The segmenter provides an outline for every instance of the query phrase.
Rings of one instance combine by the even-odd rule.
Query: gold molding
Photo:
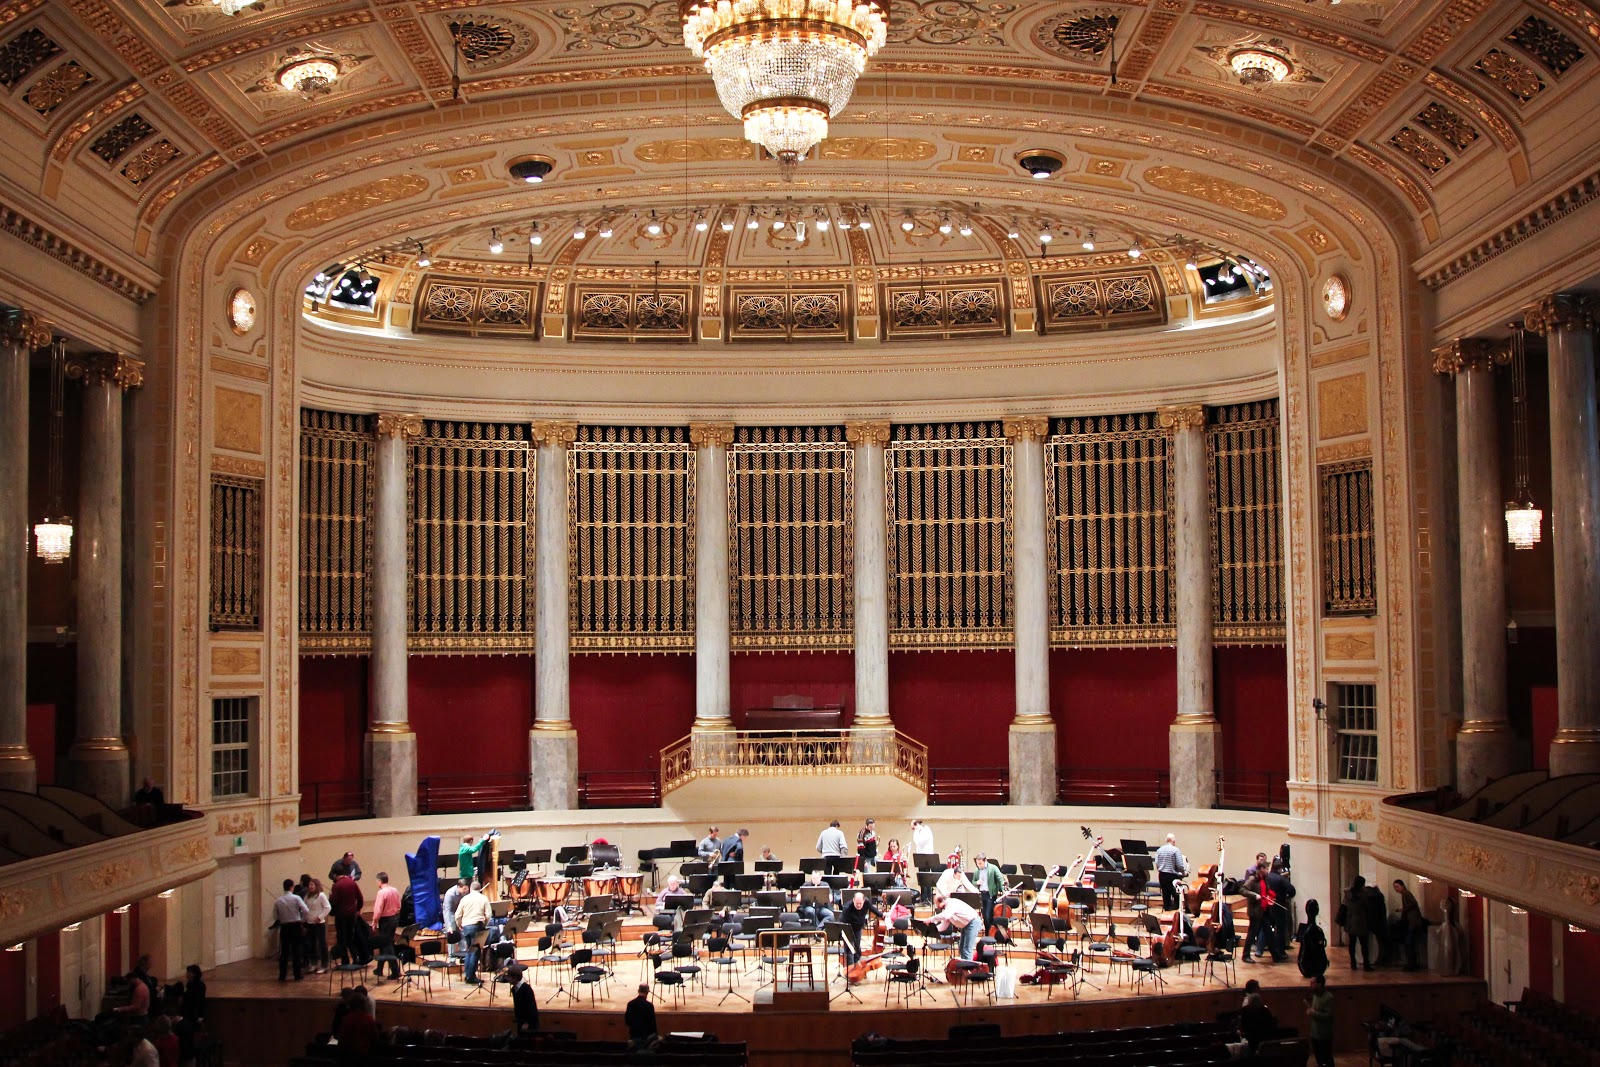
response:
[[[732,446],[735,435],[735,428],[732,424],[712,423],[691,423],[689,429],[689,441],[697,446]]]
[[[889,443],[891,432],[891,423],[887,420],[850,421],[845,423],[845,440],[852,445],[876,445],[882,448]]]
[[[1531,332],[1544,336],[1556,330],[1593,330],[1595,324],[1596,300],[1587,293],[1561,292],[1543,297],[1525,310],[1525,326]]]
[[[1049,417],[1042,415],[1026,415],[1003,419],[1003,431],[1006,438],[1013,443],[1025,440],[1043,440],[1049,435]]]
[[[1436,346],[1432,351],[1432,369],[1434,373],[1447,376],[1453,376],[1466,370],[1491,370],[1496,366],[1503,366],[1510,361],[1511,350],[1509,345],[1484,338],[1459,338]]]
[[[113,384],[125,391],[142,386],[144,362],[119,352],[106,353],[92,353],[70,357],[65,371],[68,377],[82,380],[85,385]]]
[[[4,317],[0,322],[0,343],[8,345],[24,344],[30,351],[48,346],[51,342],[54,328],[49,321],[31,312],[24,310]]]
[[[536,420],[531,423],[531,433],[533,441],[539,445],[553,445],[559,447],[568,447],[577,441],[578,424],[574,421],[548,420]]]
[[[385,412],[375,414],[374,431],[375,437],[380,438],[388,437],[411,438],[420,436],[423,428],[421,418],[418,414]]]
[[[1205,406],[1200,404],[1161,407],[1156,411],[1159,428],[1174,434],[1191,429],[1203,429],[1205,425]]]

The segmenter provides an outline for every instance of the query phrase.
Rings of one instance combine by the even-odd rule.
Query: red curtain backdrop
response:
[[[42,785],[56,785],[56,709],[53,705],[29,703],[26,710],[26,727],[27,743],[36,763],[37,784]]]
[[[1222,729],[1222,769],[1232,771],[1265,771],[1278,773],[1281,781],[1287,781],[1289,754],[1288,730],[1286,724],[1288,701],[1288,671],[1286,647],[1221,647],[1214,652],[1214,709]]]
[[[301,783],[334,783],[358,791],[363,779],[363,743],[368,703],[367,681],[368,661],[366,657],[301,657],[299,691],[299,762]]]
[[[122,967],[122,938],[127,916],[110,912],[103,916],[104,930],[103,953],[103,974],[107,981],[119,977],[131,968],[132,960],[128,968]]]
[[[692,655],[574,655],[570,662],[570,716],[578,733],[579,771],[640,770],[658,768],[661,750],[689,733],[695,714],[695,665]]]
[[[409,659],[408,678],[409,718],[417,735],[418,777],[477,774],[527,774],[529,770],[529,733],[534,717],[534,660],[532,656],[468,656],[414,655]]]
[[[816,706],[842,703],[847,724],[854,717],[854,661],[851,652],[804,651],[791,653],[777,652],[745,652],[732,654],[730,667],[731,713],[736,728],[745,729],[745,712],[752,707],[770,707],[775,696],[802,695],[811,698]]]
[[[1564,927],[1564,1002],[1574,1007],[1590,1013],[1600,1012],[1600,984],[1594,977],[1600,974],[1600,932],[1575,933]]]
[[[1050,653],[1050,702],[1057,729],[1058,766],[1062,769],[1164,770],[1168,769],[1168,731],[1176,709],[1176,651],[1171,647],[1135,649],[1053,649]]]
[[[955,651],[891,651],[889,658],[890,712],[897,729],[928,746],[930,767],[1006,768],[1009,764],[1007,727],[1014,715],[1015,699],[1014,653],[1009,650]]]
[[[1530,987],[1547,995],[1554,995],[1554,982],[1553,925],[1550,917],[1531,911],[1527,916],[1528,928],[1528,979]]]

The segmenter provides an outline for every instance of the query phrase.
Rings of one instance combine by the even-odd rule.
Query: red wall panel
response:
[[[126,916],[110,912],[103,915],[103,973],[106,981],[119,977],[132,967],[124,968],[122,964],[122,939]]]
[[[1600,932],[1574,933],[1568,928],[1564,934],[1564,1003],[1590,1013],[1600,1013],[1600,984],[1594,977],[1600,974]]]
[[[657,769],[661,750],[689,733],[694,719],[695,697],[695,664],[692,656],[663,654],[618,656],[584,655],[570,658],[570,715],[579,737],[579,772]]]
[[[1528,926],[1528,979],[1530,987],[1549,996],[1554,994],[1553,939],[1551,917],[1531,911],[1526,917]]]
[[[0,1033],[26,1021],[26,952],[0,951]]]
[[[1486,972],[1487,948],[1485,936],[1485,921],[1484,898],[1480,896],[1475,896],[1465,901],[1467,908],[1457,914],[1464,914],[1471,960],[1471,975],[1481,979],[1485,978]]]
[[[1167,770],[1168,764],[1168,729],[1174,717],[1176,705],[1176,651],[1171,647],[1142,649],[1055,649],[1050,652],[1050,702],[1057,729],[1058,765],[1063,769],[1102,769]]]
[[[1532,741],[1531,764],[1533,769],[1548,770],[1551,744],[1559,728],[1559,719],[1557,689],[1553,686],[1540,686],[1532,688],[1530,696],[1532,721],[1531,725]]]
[[[301,783],[334,783],[357,788],[363,780],[363,746],[368,704],[368,659],[364,657],[301,657],[299,667],[299,773]]]
[[[56,785],[56,709],[53,705],[29,703],[26,710],[26,733],[29,750],[35,760],[38,785]]]
[[[419,777],[472,774],[527,774],[529,770],[529,732],[534,716],[534,660],[532,656],[427,656],[411,656],[408,671],[409,717],[417,737]]]
[[[42,1015],[53,1010],[61,1004],[60,985],[60,968],[61,964],[59,932],[52,932],[41,936],[37,939],[35,952],[37,984],[36,1015]]]
[[[1222,769],[1280,772],[1286,782],[1290,757],[1286,721],[1288,702],[1288,666],[1285,646],[1221,647],[1214,652],[1214,709],[1222,729]]]
[[[838,703],[844,706],[847,723],[854,715],[854,670],[853,653],[805,651],[792,653],[776,652],[745,652],[732,654],[730,667],[731,711],[735,727],[744,729],[746,712],[749,707],[769,707],[774,697],[797,694],[810,697],[817,706]]]
[[[930,767],[1006,768],[1009,762],[1007,728],[1015,713],[1015,659],[1011,650],[890,652],[889,660],[890,714],[899,730],[928,746]]]

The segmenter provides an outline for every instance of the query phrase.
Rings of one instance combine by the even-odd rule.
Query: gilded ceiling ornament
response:
[[[1007,23],[1022,5],[1015,2],[974,2],[970,0],[893,0],[887,41],[898,44],[917,43],[939,46],[957,45],[983,47],[1003,47],[1007,44],[1005,31]]]
[[[538,42],[533,30],[522,22],[499,15],[476,13],[464,19],[455,14],[444,14],[440,16],[446,27],[452,41],[458,43],[463,64],[472,71],[488,70],[507,65],[530,53]]]
[[[537,444],[565,447],[576,442],[578,427],[577,422],[556,420],[535,420],[531,425],[532,438]]]
[[[1510,361],[1511,351],[1509,345],[1484,338],[1459,338],[1434,348],[1432,368],[1435,373],[1452,376],[1464,370],[1490,369],[1498,365],[1504,365]]]
[[[657,164],[681,164],[685,162],[739,162],[755,160],[757,147],[739,137],[725,137],[647,142],[635,149],[635,156],[642,162]]]
[[[407,438],[420,436],[423,430],[422,419],[417,414],[381,412],[374,417],[374,432],[376,437],[398,437]]]
[[[557,8],[550,13],[562,23],[568,38],[563,50],[583,52],[598,49],[634,50],[654,46],[681,46],[683,42],[678,3],[674,0],[661,0],[649,4],[626,1]]]
[[[728,446],[733,444],[736,429],[732,424],[709,423],[691,423],[689,429],[689,438],[692,443],[699,446]]]
[[[831,137],[817,146],[818,158],[828,160],[855,160],[905,162],[920,162],[934,158],[938,152],[937,146],[929,141],[910,138],[886,137],[846,137]]]
[[[47,61],[61,54],[62,48],[38,27],[32,27],[7,40],[0,48],[0,86],[8,90],[13,89]]]
[[[1043,415],[1029,415],[1008,418],[1003,421],[1004,434],[1007,440],[1014,442],[1026,440],[1043,440],[1049,435],[1049,418]]]
[[[1579,45],[1551,23],[1535,15],[1529,15],[1503,39],[1507,42],[1513,44],[1558,77],[1584,57],[1585,53]]]
[[[880,447],[886,446],[890,440],[891,424],[888,420],[849,421],[845,425],[846,441],[854,445],[874,445]]]
[[[292,231],[312,230],[372,207],[384,205],[419,195],[430,187],[427,179],[417,174],[406,174],[373,180],[340,192],[325,195],[291,212],[285,220],[285,227]]]
[[[24,97],[25,102],[42,116],[47,116],[68,99],[85,87],[95,82],[95,77],[75,61],[67,61],[33,83]]]
[[[1414,121],[1439,137],[1458,151],[1464,151],[1479,139],[1480,134],[1469,121],[1439,102],[1431,102],[1414,116]]]
[[[137,112],[128,115],[111,126],[90,146],[90,151],[108,164],[114,164],[137,144],[156,132],[156,128]]]
[[[182,151],[168,140],[161,139],[140,149],[120,170],[121,175],[133,186],[138,187],[173,162],[182,157]]]
[[[1065,14],[1048,19],[1037,26],[1032,35],[1033,43],[1045,51],[1084,63],[1097,64],[1106,56],[1122,17],[1116,8],[1076,9]]]
[[[1435,174],[1451,161],[1451,157],[1429,138],[1409,126],[1403,126],[1389,140],[1389,144],[1404,154],[1430,174]]]
[[[1520,103],[1527,103],[1545,89],[1545,83],[1534,70],[1517,57],[1498,49],[1491,49],[1472,67]]]
[[[1155,166],[1147,169],[1143,175],[1144,180],[1155,188],[1215,204],[1265,221],[1280,221],[1289,214],[1284,204],[1274,197],[1239,183],[1176,166]]]
[[[1234,26],[1210,26],[1194,48],[1209,78],[1298,102],[1307,102],[1313,99],[1341,65],[1331,56],[1277,35],[1253,33],[1240,37]],[[1234,59],[1244,53],[1260,53],[1270,67],[1274,62],[1282,64],[1281,77],[1252,77],[1242,73]],[[1195,76],[1201,72],[1186,64],[1179,73]]]

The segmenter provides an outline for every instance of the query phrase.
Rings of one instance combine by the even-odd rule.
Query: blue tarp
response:
[[[408,854],[405,858],[410,882],[416,922],[427,928],[438,928],[442,923],[442,913],[438,887],[437,865],[440,841],[438,836],[428,836],[422,840],[415,854]]]

